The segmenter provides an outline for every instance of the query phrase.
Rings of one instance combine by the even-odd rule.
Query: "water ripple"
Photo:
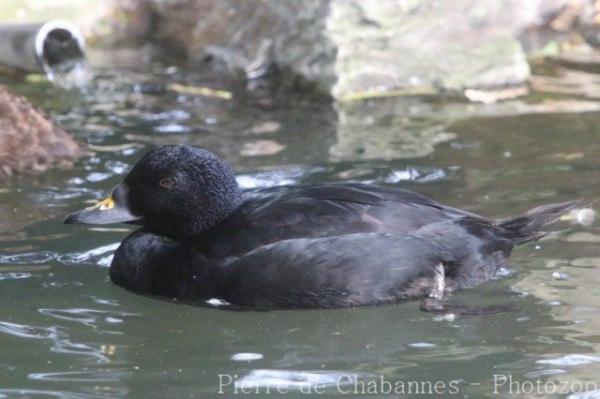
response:
[[[93,172],[91,173],[90,173],[86,176],[86,180],[90,182],[98,182],[103,181],[108,179],[113,176],[109,173],[101,172]]]
[[[111,324],[120,323],[123,317],[140,316],[138,314],[114,311],[106,311],[94,309],[84,308],[54,309],[55,308],[42,308],[38,310],[38,312],[47,316],[50,316],[61,320],[65,320],[75,322],[97,329],[99,323],[104,322]]]
[[[239,361],[251,361],[263,359],[264,355],[259,353],[237,353],[229,357],[232,359],[230,360]]]
[[[44,373],[30,373],[27,377],[33,380],[63,382],[97,382],[95,383],[102,382],[106,383],[109,382],[119,382],[128,374],[124,371],[112,370],[97,370],[95,371],[68,371]]]
[[[119,303],[114,299],[108,299],[100,298],[93,296],[91,296],[91,298],[95,303],[103,305],[115,306],[119,306]]]
[[[171,124],[155,126],[153,130],[159,133],[187,133],[192,131],[191,127],[179,124],[171,123]]]
[[[190,118],[191,114],[183,110],[176,109],[167,111],[155,113],[145,113],[141,114],[141,118],[150,121],[160,121],[165,120],[169,121],[174,120],[186,120]]]
[[[32,389],[0,389],[0,398],[31,398],[35,397],[48,398],[71,399],[106,399],[106,395],[101,395],[87,394],[65,391],[38,390]],[[124,394],[118,396],[124,396]]]
[[[56,339],[63,334],[58,327],[54,326],[50,327],[39,327],[6,322],[0,321],[0,332],[19,337],[23,338],[44,339]]]
[[[239,185],[244,189],[267,188],[276,186],[296,184],[301,180],[303,176],[311,172],[305,168],[300,166],[294,166],[283,169],[264,171],[248,174],[241,174],[236,176],[236,179]]]
[[[583,392],[573,393],[566,398],[571,399],[600,399],[600,389],[598,390],[589,391]]]
[[[73,342],[66,338],[62,339],[56,340],[50,350],[52,352],[64,354],[81,355],[91,357],[96,359],[98,363],[105,364],[110,363],[110,359],[103,352],[101,347],[97,348],[97,347],[82,343]]]
[[[57,258],[57,254],[49,251],[40,251],[38,252],[32,252],[24,253],[13,255],[0,255],[0,264],[37,264],[46,263]]]
[[[391,184],[406,181],[413,181],[423,183],[427,183],[444,180],[452,178],[457,174],[458,168],[450,168],[446,169],[440,168],[419,168],[409,167],[403,170],[394,170],[387,176],[380,181]]]
[[[110,160],[106,162],[105,161],[105,166],[107,170],[108,170],[114,174],[119,175],[123,174],[129,170],[129,165],[123,162],[114,160]]]
[[[68,264],[77,264],[87,262],[97,264],[101,266],[110,266],[112,259],[113,253],[121,243],[114,243],[83,251],[73,252],[59,256],[58,261]]]
[[[13,280],[24,279],[34,276],[30,273],[24,272],[11,272],[9,273],[0,273],[0,281],[5,280]]]
[[[69,336],[65,330],[57,326],[43,327],[26,325],[0,321],[0,332],[21,338],[43,340],[48,340],[52,341],[52,346],[50,350],[57,353],[81,355],[95,357],[99,363],[110,363],[109,358],[103,353],[102,348],[97,348],[86,344],[73,342],[69,338]]]
[[[561,366],[574,366],[587,364],[600,362],[600,356],[593,355],[577,354],[570,354],[562,357],[550,359],[545,359],[536,361],[536,363],[541,364],[547,364]]]

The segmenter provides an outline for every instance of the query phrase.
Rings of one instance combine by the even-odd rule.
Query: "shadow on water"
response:
[[[335,395],[368,396],[370,383],[378,386],[373,397],[387,397],[381,382],[439,382],[457,385],[461,395],[494,397],[494,376],[509,376],[519,381],[599,382],[600,352],[598,333],[598,227],[575,227],[514,251],[510,270],[483,287],[454,295],[455,302],[516,303],[520,310],[495,316],[442,319],[420,312],[415,302],[373,308],[303,311],[242,312],[192,306],[133,295],[111,284],[107,274],[113,250],[130,229],[124,225],[98,228],[61,225],[63,215],[101,198],[148,147],[170,143],[187,143],[205,146],[227,159],[237,169],[239,182],[245,188],[304,183],[348,180],[407,187],[460,207],[491,216],[506,216],[543,203],[582,197],[598,202],[600,174],[597,125],[600,121],[600,104],[582,94],[535,94],[528,98],[493,104],[476,104],[432,98],[403,98],[336,104],[299,92],[250,91],[200,72],[148,61],[144,70],[124,62],[122,67],[98,68],[90,87],[80,93],[60,91],[41,83],[6,82],[46,109],[66,128],[88,144],[93,153],[71,170],[57,170],[43,176],[14,179],[0,189],[0,289],[4,298],[0,313],[0,397],[106,398],[111,397],[218,397],[220,381],[227,398],[243,387],[265,394],[265,390],[287,386],[287,397],[307,397],[303,390],[323,385],[325,397]],[[232,99],[190,93],[171,83],[187,87],[206,87],[234,93]],[[507,395],[508,386],[499,386],[498,391]]]

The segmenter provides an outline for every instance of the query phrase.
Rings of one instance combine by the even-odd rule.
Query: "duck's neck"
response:
[[[228,218],[243,202],[243,195],[237,184],[234,191],[230,191],[226,196],[216,196],[208,199],[207,201],[210,205],[199,209],[192,219],[194,221],[190,225],[185,237],[180,238],[189,238],[199,236],[218,225]]]
[[[175,203],[173,207],[179,210],[168,215],[160,215],[160,217],[152,217],[142,222],[143,225],[155,231],[157,231],[175,240],[182,241],[197,238],[221,223],[229,217],[243,202],[243,195],[240,189],[236,186],[225,192],[203,193],[201,197],[193,199],[193,206],[183,206],[178,208]]]

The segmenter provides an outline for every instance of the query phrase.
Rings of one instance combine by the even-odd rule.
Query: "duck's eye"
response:
[[[169,190],[175,187],[175,179],[171,177],[166,177],[168,178],[164,178],[160,179],[159,184],[162,187]]]

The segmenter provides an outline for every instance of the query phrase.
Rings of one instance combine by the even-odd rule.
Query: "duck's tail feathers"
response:
[[[513,245],[519,245],[527,242],[536,241],[547,235],[550,231],[545,231],[544,227],[549,224],[559,220],[570,211],[581,206],[582,200],[577,200],[560,203],[545,205],[534,208],[520,215],[513,217],[497,220],[495,223],[508,232]]]

